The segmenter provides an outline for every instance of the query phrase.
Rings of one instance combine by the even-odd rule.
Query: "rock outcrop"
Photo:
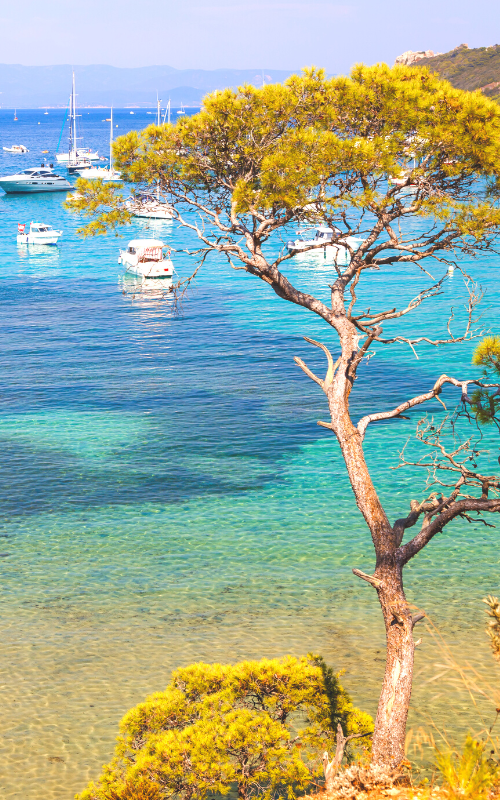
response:
[[[431,50],[421,51],[413,51],[409,50],[398,56],[395,61],[395,65],[406,65],[408,66],[413,64],[424,58],[429,58],[433,57],[437,55],[441,55],[441,53],[435,53]]]

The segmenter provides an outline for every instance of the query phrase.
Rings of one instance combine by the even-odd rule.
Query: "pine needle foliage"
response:
[[[500,336],[495,335],[485,337],[475,349],[471,360],[474,365],[482,367],[483,377],[496,382],[500,377]],[[471,407],[476,416],[478,423],[485,425],[493,423],[499,425],[498,418],[500,410],[500,394],[498,390],[494,391],[478,388],[471,394]]]
[[[319,776],[320,751],[333,746],[335,727],[339,721],[346,733],[371,733],[374,725],[369,715],[354,708],[337,675],[317,656],[298,658],[289,656],[282,659],[247,661],[232,665],[198,663],[175,671],[165,691],[154,694],[127,713],[122,721],[114,759],[104,769],[99,782],[90,784],[78,800],[164,800],[174,795],[181,800],[200,800],[214,794],[225,795],[236,786],[240,799],[285,797],[292,800],[298,790],[303,791]]]
[[[500,602],[498,598],[490,595],[482,601],[488,606],[487,613],[490,618],[486,631],[490,638],[493,655],[500,661]]]
[[[461,754],[451,750],[441,751],[437,749],[436,758],[436,765],[443,780],[443,790],[448,800],[486,800],[490,788],[494,783],[498,773],[498,767],[487,759],[483,743],[476,741],[468,734]]]

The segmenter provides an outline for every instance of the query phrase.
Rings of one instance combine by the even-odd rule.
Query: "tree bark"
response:
[[[383,685],[379,701],[372,744],[372,763],[397,768],[404,757],[405,731],[411,696],[415,645],[413,637],[413,624],[412,615],[404,593],[402,578],[402,568],[397,562],[381,564],[375,571],[375,577],[381,580],[377,590],[386,628],[386,664]]]
[[[327,389],[332,427],[341,448],[356,502],[370,530],[376,554],[376,568],[373,576],[359,575],[376,587],[385,623],[387,647],[385,675],[376,718],[372,749],[372,762],[392,769],[398,766],[403,759],[407,717],[411,695],[414,656],[413,619],[404,593],[402,577],[403,561],[397,556],[400,542],[390,523],[373,484],[364,455],[362,436],[350,418],[348,400],[352,384],[349,375],[349,366],[357,351],[354,326],[346,319],[340,320],[337,316],[336,325],[342,339],[342,361],[335,378]]]

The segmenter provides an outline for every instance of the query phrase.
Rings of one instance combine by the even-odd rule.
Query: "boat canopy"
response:
[[[158,247],[163,248],[165,245],[163,241],[154,239],[138,239],[134,240],[131,240],[128,245],[130,247],[134,247],[136,250],[145,248]]]

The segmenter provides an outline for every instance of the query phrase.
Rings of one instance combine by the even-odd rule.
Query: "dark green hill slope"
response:
[[[470,91],[481,88],[484,94],[500,102],[500,45],[470,49],[463,46],[444,54],[419,60],[414,66],[426,66],[432,71],[438,73],[440,77],[447,79],[454,87]]]

